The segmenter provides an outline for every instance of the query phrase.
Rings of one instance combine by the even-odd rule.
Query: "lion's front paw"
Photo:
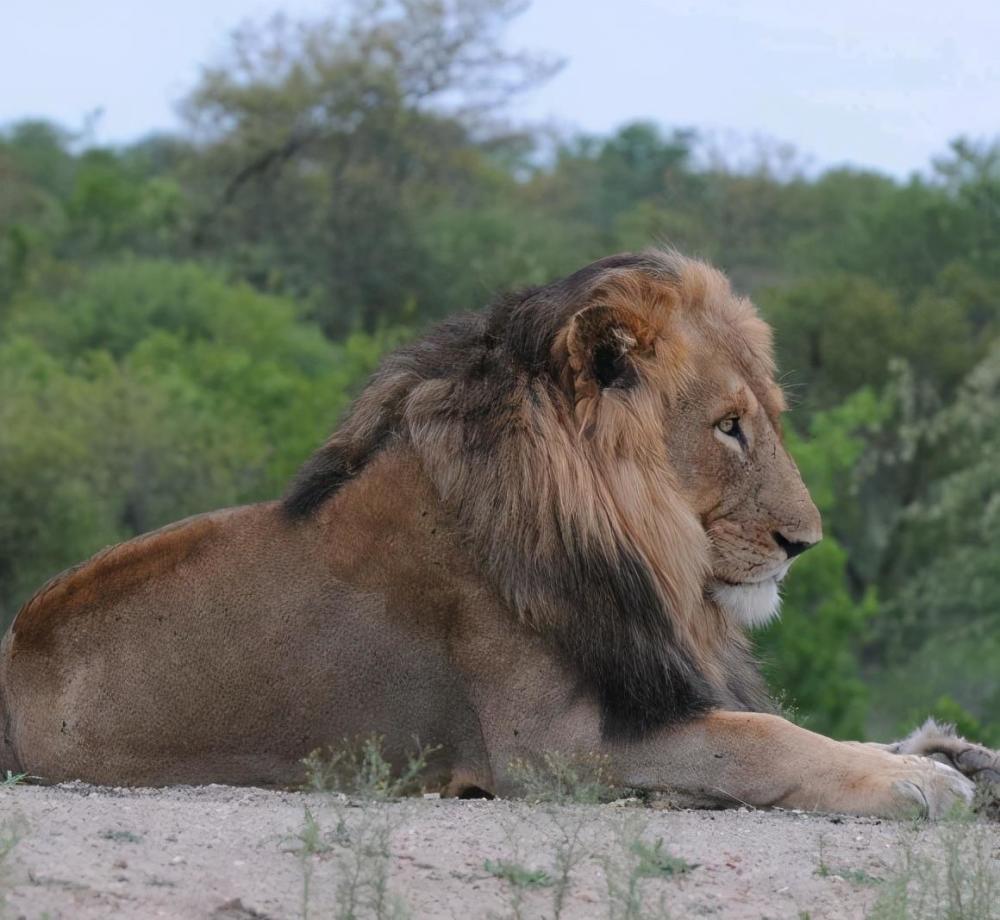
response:
[[[914,815],[935,818],[944,817],[957,806],[969,806],[972,802],[975,790],[974,783],[953,767],[925,757],[904,755],[896,758],[896,766],[891,771],[890,788],[893,799],[892,813],[902,816]]]
[[[935,758],[949,764],[978,783],[989,784],[1000,784],[1000,753],[968,740],[958,735],[953,725],[936,723],[933,719],[929,719],[908,737],[885,747],[891,753],[916,754]]]
[[[1000,784],[1000,753],[970,742],[963,742],[954,753],[949,753],[950,758],[956,767],[965,775],[971,778],[977,783]]]

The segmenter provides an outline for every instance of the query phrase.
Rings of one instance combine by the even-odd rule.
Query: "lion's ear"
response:
[[[596,304],[579,311],[571,320],[566,341],[568,363],[573,386],[577,396],[596,395],[593,391],[611,388],[628,389],[636,385],[639,380],[635,362],[637,352],[645,349],[645,335],[638,318],[633,314],[615,309],[607,305]]]

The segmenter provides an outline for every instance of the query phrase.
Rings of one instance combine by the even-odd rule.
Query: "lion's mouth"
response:
[[[771,568],[762,574],[742,578],[737,580],[721,575],[713,575],[713,582],[735,588],[764,584],[771,582],[781,583],[790,569],[792,562],[789,560]]]

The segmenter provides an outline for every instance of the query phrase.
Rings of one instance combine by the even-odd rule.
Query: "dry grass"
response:
[[[548,752],[533,760],[517,760],[508,765],[508,773],[519,797],[533,803],[568,804],[594,804],[610,802],[629,794],[629,791],[614,782],[610,771],[608,758],[598,754],[571,754]]]
[[[897,864],[884,882],[875,905],[869,916],[871,920],[997,920],[1000,916],[1000,846],[994,826],[972,818],[958,818],[945,822],[930,837],[918,842],[912,830],[902,838]]]
[[[505,905],[497,920],[543,917],[561,920],[583,885],[599,897],[608,920],[669,917],[674,888],[697,867],[649,832],[649,823],[638,799],[621,799],[625,791],[615,785],[602,759],[549,754],[534,761],[516,763],[510,769],[526,805],[516,807],[516,817],[505,829],[505,843],[482,864],[483,873],[501,885]],[[397,801],[418,791],[431,749],[418,747],[396,771],[382,753],[380,739],[370,738],[356,745],[308,758],[309,788],[322,794],[318,804],[306,808],[301,829],[290,839],[302,871],[302,918],[333,917],[337,920],[396,920],[409,915],[408,906],[391,885],[393,834],[421,804]],[[968,815],[935,826],[922,822],[902,831],[896,859],[869,871],[829,858],[821,836],[816,877],[836,878],[873,892],[872,920],[1000,920],[1000,853],[994,828]],[[624,808],[607,808],[612,800]]]
[[[402,798],[421,792],[428,758],[440,748],[422,745],[415,738],[413,751],[408,753],[406,763],[402,770],[396,771],[384,754],[382,737],[373,735],[356,742],[345,741],[340,748],[314,751],[303,761],[307,774],[306,786],[310,791],[341,794],[368,801],[384,801]]]
[[[528,860],[523,855],[523,827],[515,823],[508,827],[506,849],[483,862],[483,871],[504,885],[505,916],[519,920],[531,912],[558,920],[564,916],[579,871],[585,866],[598,869],[606,892],[609,920],[666,916],[662,890],[656,899],[649,891],[647,881],[679,877],[694,867],[667,851],[662,839],[646,839],[644,822],[631,809],[611,811],[593,806],[620,799],[624,791],[611,782],[604,759],[548,754],[532,762],[518,762],[510,768],[522,797],[533,804],[521,813],[544,840],[541,856]],[[407,904],[391,888],[392,835],[408,814],[398,800],[419,791],[431,749],[417,746],[401,770],[394,770],[384,755],[380,739],[373,737],[354,745],[311,755],[306,761],[309,789],[324,794],[318,806],[306,808],[301,829],[287,841],[302,864],[302,920],[322,915],[344,920],[395,920],[408,915]],[[333,869],[324,873],[325,885],[317,885],[317,868]],[[607,852],[608,839],[615,841],[611,856]]]
[[[340,749],[314,752],[304,761],[307,772],[307,789],[324,795],[318,809],[305,808],[302,828],[290,839],[291,849],[300,859],[302,875],[301,913],[304,920],[320,915],[338,920],[358,920],[369,917],[378,920],[399,920],[409,914],[403,899],[390,889],[391,845],[393,831],[405,819],[405,813],[386,805],[420,792],[428,758],[436,749],[417,744],[401,770],[395,770],[384,754],[381,737],[372,736],[355,743],[346,743]],[[316,866],[324,860],[336,868],[332,890],[319,890],[316,883]]]

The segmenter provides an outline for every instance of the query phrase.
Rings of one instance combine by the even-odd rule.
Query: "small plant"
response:
[[[520,796],[535,803],[582,804],[595,804],[609,802],[621,797],[625,791],[620,787],[616,787],[612,782],[607,757],[595,754],[587,755],[547,752],[536,760],[517,759],[508,766],[508,773]]]
[[[291,838],[297,845],[290,848],[299,858],[302,870],[302,900],[301,911],[303,920],[308,920],[311,900],[311,890],[314,867],[312,856],[326,852],[331,848],[323,840],[322,833],[318,822],[309,808],[305,806],[302,830]]]
[[[539,869],[530,869],[517,863],[501,860],[493,860],[487,859],[484,864],[484,868],[492,875],[506,881],[515,887],[519,889],[545,887],[552,885],[553,881],[547,872]]]
[[[554,830],[548,835],[554,849],[553,870],[552,874],[553,882],[552,904],[553,920],[560,920],[571,888],[573,870],[586,856],[582,838],[583,829],[590,821],[590,815],[579,810],[565,809],[555,805],[549,805],[549,817]]]
[[[130,831],[124,830],[105,830],[98,833],[100,838],[118,843],[138,843],[142,842],[142,837]]]
[[[606,856],[598,858],[588,843],[595,833],[606,839],[606,824],[604,820],[596,820],[593,811],[549,803],[545,809],[547,816],[544,832],[554,851],[550,869],[533,868],[520,858],[523,842],[519,824],[507,828],[509,850],[504,859],[486,860],[485,869],[493,875],[508,882],[508,917],[518,920],[526,915],[524,908],[526,894],[531,890],[545,888],[551,890],[551,907],[543,915],[558,920],[564,915],[572,886],[572,873],[582,863],[596,857],[603,870],[607,891],[609,920],[632,920],[667,916],[662,889],[658,898],[645,890],[647,880],[675,879],[692,871],[696,866],[684,859],[669,853],[661,837],[651,842],[643,837],[647,824],[634,813],[628,812],[611,827],[616,844]]]
[[[602,860],[608,896],[608,920],[636,920],[668,916],[663,892],[655,904],[650,903],[642,883],[646,879],[675,877],[696,867],[667,853],[660,837],[652,845],[643,838],[645,827],[642,821],[630,816],[623,821],[616,832],[619,844],[617,857],[610,856]]]
[[[381,736],[373,735],[356,744],[345,741],[343,748],[313,751],[303,762],[306,768],[307,788],[319,792],[337,792],[367,800],[387,800],[400,798],[418,793],[422,790],[422,780],[427,768],[428,758],[440,748],[421,746],[417,741],[415,752],[406,754],[406,765],[398,773],[383,752],[383,740]]]
[[[389,890],[391,860],[390,844],[393,831],[399,818],[384,805],[374,805],[360,810],[349,824],[338,825],[338,834],[342,840],[342,861],[335,916],[339,920],[352,920],[364,916],[384,920],[394,920],[407,916],[406,904]]]
[[[827,863],[825,857],[825,838],[820,835],[819,844],[819,860],[815,874],[820,877],[839,878],[860,885],[880,884],[883,880],[860,869],[834,868]]]
[[[823,877],[838,878],[859,885],[875,885],[880,884],[883,880],[860,869],[832,868],[822,864],[816,871],[816,875]]]
[[[22,783],[26,779],[27,775],[26,773],[14,774],[8,769],[0,780],[0,788],[11,788]]]
[[[529,868],[522,857],[524,841],[521,824],[516,820],[512,822],[502,822],[505,836],[507,837],[507,855],[502,859],[487,859],[482,866],[493,876],[507,883],[505,888],[508,912],[503,916],[511,920],[522,920],[525,916],[525,900],[529,892],[542,888],[547,888],[553,884],[552,876],[544,870]],[[555,899],[560,898],[558,885],[555,890]]]
[[[329,856],[337,870],[334,909],[323,913],[339,920],[355,920],[360,917],[373,917],[377,920],[395,920],[406,915],[405,904],[389,890],[391,836],[401,816],[388,807],[389,802],[420,791],[429,756],[438,749],[417,745],[415,753],[407,755],[405,766],[398,773],[383,752],[382,738],[372,736],[354,744],[346,743],[340,750],[314,751],[305,761],[308,788],[316,792],[337,794],[324,799],[321,807],[331,809],[337,818],[333,832],[323,832],[319,814],[306,807],[303,827],[293,838],[302,869],[302,918],[308,920],[315,891],[314,875],[317,857]]]
[[[595,816],[591,811],[548,802],[539,810],[532,808],[524,809],[523,817],[511,823],[503,822],[509,850],[503,859],[487,859],[483,865],[490,874],[507,882],[508,912],[505,916],[518,920],[524,916],[525,894],[530,890],[544,888],[551,889],[551,914],[544,914],[552,920],[561,920],[571,888],[573,871],[587,856],[583,838],[583,830],[594,825]],[[528,868],[521,857],[523,844],[523,819],[536,824],[553,851],[550,870]]]
[[[686,873],[697,867],[682,858],[673,856],[665,851],[662,838],[658,838],[652,845],[640,838],[636,838],[631,845],[631,850],[638,858],[638,863],[635,870],[640,878],[657,878],[670,877]]]

